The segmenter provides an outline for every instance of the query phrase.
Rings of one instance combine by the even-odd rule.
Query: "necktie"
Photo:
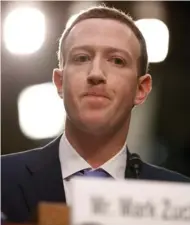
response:
[[[76,176],[91,177],[102,177],[107,178],[112,176],[105,171],[106,170],[100,169],[93,170],[89,169],[85,169],[81,171],[80,170],[77,174],[76,172]]]

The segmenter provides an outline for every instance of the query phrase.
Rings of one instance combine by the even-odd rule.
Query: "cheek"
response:
[[[67,70],[65,74],[63,88],[65,100],[69,99],[68,100],[69,102],[73,101],[77,98],[84,89],[84,84],[85,82],[84,75],[83,75],[79,73],[74,72],[70,70]]]
[[[137,83],[136,79],[135,78],[134,74],[121,74],[120,76],[114,77],[116,78],[112,80],[112,86],[115,87],[115,95],[119,97],[117,97],[118,101],[122,102],[129,103],[134,100],[136,91]]]

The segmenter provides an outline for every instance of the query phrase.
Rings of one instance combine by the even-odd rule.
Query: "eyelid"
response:
[[[116,55],[114,55],[110,57],[112,58],[110,59],[117,58],[118,58],[122,60],[125,65],[127,62],[127,61],[124,57]]]
[[[115,54],[112,54],[111,57],[119,58],[125,60],[125,58],[123,56]]]
[[[85,53],[78,53],[80,54],[75,54],[72,56],[71,57],[71,61],[78,63],[81,63],[80,58],[81,60],[81,56],[82,57],[86,58],[84,62],[82,63],[89,61],[90,59],[90,55]]]
[[[90,55],[85,53],[78,53],[80,54],[76,54],[75,57],[85,56],[86,57],[90,57]]]
[[[90,57],[91,56],[87,53],[83,53],[85,52],[81,53],[75,53],[70,56],[73,58],[82,56],[86,56]]]

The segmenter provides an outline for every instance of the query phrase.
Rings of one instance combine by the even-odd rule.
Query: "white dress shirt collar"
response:
[[[91,167],[76,151],[71,145],[65,135],[65,133],[64,132],[60,140],[59,149],[59,157],[61,165],[62,175],[63,179],[65,179],[79,171],[84,169],[91,168]],[[115,179],[124,179],[127,160],[127,152],[126,141],[122,149],[113,157],[101,166],[99,167],[103,169],[108,173]]]

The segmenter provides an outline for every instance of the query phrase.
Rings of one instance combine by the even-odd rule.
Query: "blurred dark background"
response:
[[[158,17],[158,12],[151,9],[158,4],[163,10],[162,19],[168,27],[170,35],[169,44],[169,51],[167,57],[163,62],[150,64],[150,71],[153,77],[153,87],[156,91],[156,96],[155,101],[152,107],[156,107],[156,112],[151,120],[155,122],[151,134],[151,138],[153,145],[149,151],[151,156],[147,160],[154,163],[190,176],[190,65],[190,27],[189,23],[190,7],[190,2],[134,2],[118,2],[113,1],[109,2],[104,2],[109,6],[113,6],[128,12],[136,20],[145,17]],[[4,21],[10,10],[21,4],[36,6],[45,14],[46,20],[46,30],[47,30],[45,42],[41,48],[35,53],[27,55],[15,55],[8,52],[4,45],[3,34],[3,28],[1,35],[1,101],[1,150],[2,154],[12,153],[34,148],[49,142],[53,138],[41,139],[31,139],[25,136],[19,127],[17,102],[19,93],[27,86],[46,82],[51,82],[52,71],[58,65],[56,54],[58,46],[58,40],[64,28],[72,7],[80,2],[64,2],[17,2],[3,1],[1,4],[1,27],[3,27]],[[142,6],[146,9],[143,15],[138,10]],[[142,132],[146,133],[146,127],[139,127]],[[82,2],[80,8],[87,3]],[[139,149],[140,154],[144,153]]]

